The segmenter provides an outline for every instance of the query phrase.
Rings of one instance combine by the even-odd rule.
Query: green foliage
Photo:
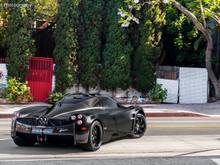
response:
[[[3,48],[5,45],[5,28],[4,27],[0,27],[0,48]]]
[[[167,5],[166,7],[167,17],[166,15],[167,24],[167,28],[169,32],[173,32],[177,33],[178,30],[178,35],[175,41],[176,45],[181,49],[184,49],[187,45],[187,44],[184,40],[184,38],[188,38],[189,40],[193,40],[194,38],[194,41],[190,41],[192,45],[195,41],[195,48],[198,48],[198,44],[202,44],[204,42],[200,42],[201,40],[201,35],[192,23],[184,14],[177,10],[175,8],[172,4]],[[220,25],[220,12],[219,8],[220,2],[219,0],[214,1],[212,0],[202,0],[201,2],[203,10],[204,11],[201,10],[200,1],[201,0],[191,1],[185,0],[181,0],[177,2],[179,2],[195,15],[201,24],[203,24],[205,28],[209,29],[211,33],[213,30],[214,26],[218,24]],[[213,23],[213,20],[215,20],[215,25]]]
[[[29,7],[28,5],[22,5],[24,6],[10,8],[6,32],[6,44],[8,49],[7,50],[7,58],[8,63],[7,67],[8,71],[8,76],[13,77],[15,77],[24,82],[28,67],[28,65],[29,61],[33,53],[34,49],[34,43],[32,38],[31,37],[31,32],[30,27],[31,29],[32,15],[32,11]],[[18,0],[12,2],[17,3],[21,2]]]
[[[128,31],[124,29],[122,29],[118,23],[119,17],[117,14],[118,7],[119,8],[122,4],[123,3],[117,0],[109,0],[107,4],[106,3],[107,8],[106,25],[106,42],[103,53],[103,61],[102,82],[102,86],[105,88],[110,89],[114,89],[118,87],[124,89],[128,88],[131,83],[130,68],[131,61],[130,60],[130,56],[133,49],[128,37]]]
[[[55,69],[56,81],[56,91],[63,92],[69,87],[73,87],[72,86],[76,80],[77,64],[76,66],[77,51],[78,47],[77,34],[78,8],[79,1],[75,0],[67,1],[60,0],[59,3],[58,16],[56,29],[54,34],[55,38],[55,41],[56,45],[54,51],[54,55],[56,63]]]
[[[149,97],[152,101],[156,101],[163,102],[167,97],[167,89],[161,87],[163,86],[161,84],[157,84],[152,88],[152,91],[151,89],[149,93]]]
[[[6,31],[4,24],[5,26],[7,15],[7,11],[4,7],[4,3],[7,1],[3,0],[0,0],[0,48],[6,47],[5,46],[5,29]]]
[[[160,4],[161,0],[152,0],[148,2],[150,3],[145,3],[137,1],[131,0],[127,0],[125,1],[127,4],[127,8],[121,8],[118,13],[121,17],[119,23],[121,23],[122,27],[128,27],[131,23],[132,22],[139,24],[141,19],[144,17],[144,23],[148,30],[146,32],[147,37],[146,39],[146,43],[151,46],[153,47],[158,46],[159,43],[161,39],[162,33],[161,28],[165,23],[165,13],[163,9],[163,5]]]
[[[162,27],[165,23],[165,13],[163,9],[163,6],[159,2],[162,0],[152,0],[148,7],[144,8],[146,13],[144,15],[146,16],[144,20],[144,23],[147,29],[146,32],[146,41],[147,45],[152,46],[150,47],[155,47],[159,45],[162,35],[162,31],[161,29]]]
[[[58,101],[63,98],[64,95],[60,92],[53,92],[55,93],[51,93],[48,98],[48,102],[51,104],[53,104],[57,102]]]
[[[7,81],[7,96],[6,96],[9,100],[14,101],[32,101],[32,95],[30,91],[30,89],[27,85],[27,82],[23,83],[24,82],[21,82],[15,78],[9,78]]]
[[[178,66],[189,67],[205,67],[205,52],[201,50],[196,52],[190,52],[187,50],[183,51],[181,51],[177,54],[176,59],[176,63]],[[190,53],[190,57],[189,59],[189,55]]]
[[[131,33],[132,33],[130,40],[134,41],[136,41],[132,43],[134,50],[132,54],[132,69],[133,87],[142,92],[145,93],[150,90],[153,86],[156,78],[154,72],[155,74],[155,70],[156,60],[160,53],[160,49],[157,47],[153,47],[150,43],[150,46],[147,41],[148,37],[148,28],[149,27],[145,26],[145,22],[149,19],[147,18],[144,18],[140,19],[140,25],[133,25],[135,30],[132,29]],[[142,10],[142,16],[147,14],[146,9]]]
[[[141,44],[138,48],[136,52],[136,57],[134,60],[134,70],[133,72],[134,76],[135,86],[137,89],[138,90],[145,93],[146,92],[150,90],[153,86],[156,78],[154,72],[155,74],[155,60],[158,55],[158,48],[153,48],[144,44]]]
[[[130,39],[134,48],[134,50],[131,56],[132,61],[131,66],[132,64],[132,69],[133,87],[144,93],[150,90],[154,84],[155,80],[155,68],[156,60],[159,56],[160,52],[159,46],[162,35],[161,27],[165,24],[165,14],[163,10],[163,6],[157,0],[151,1],[147,4],[142,4],[137,1],[130,0],[126,0],[128,7],[126,10],[122,8],[119,10],[118,14],[121,15],[120,23],[122,23],[122,27],[127,27],[124,25],[130,25]],[[131,12],[134,11],[136,12]]]
[[[79,68],[79,74],[80,76],[78,77],[80,82],[83,86],[84,87],[88,89],[90,87],[95,87],[99,85],[100,74],[101,56],[101,51],[102,41],[101,37],[102,33],[102,24],[103,19],[102,15],[103,9],[103,0],[96,0],[92,1],[88,0],[81,0],[79,11],[80,12],[79,33],[79,56],[78,60]]]
[[[168,33],[166,34],[172,35],[173,41],[174,42],[176,47],[181,50],[185,50],[190,47],[191,50],[191,48],[196,39],[198,39],[199,35],[198,31],[197,31],[185,15],[177,10],[170,4],[171,5],[166,5],[165,9],[166,13],[166,18],[165,16],[166,22],[166,24],[164,33]],[[182,0],[182,2],[183,4],[185,0]],[[192,50],[193,52],[193,49]]]
[[[57,1],[59,0],[33,0],[35,5],[35,10],[36,18],[38,19],[49,20],[51,21],[52,19],[53,21],[56,16],[58,9],[58,3]]]

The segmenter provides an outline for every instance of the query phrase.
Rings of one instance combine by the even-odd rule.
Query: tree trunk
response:
[[[212,52],[213,48],[213,44],[212,39],[209,41],[207,41],[206,54],[205,52],[206,56],[205,61],[206,62],[206,66],[208,73],[209,79],[210,77],[211,82],[213,85],[215,90],[215,94],[216,98],[220,98],[220,87],[217,79],[213,71],[211,61]],[[209,33],[209,37],[211,38],[211,36]]]
[[[217,76],[217,79],[219,79],[220,71],[220,26],[218,26],[216,31],[217,35],[216,44],[216,54],[217,62],[215,66],[215,72]]]
[[[205,28],[203,24],[199,22],[198,18],[191,12],[186,8],[180,4],[180,3],[175,0],[171,0],[172,4],[181,12],[187,16],[193,23],[194,24],[196,29],[200,31],[204,36],[207,42],[206,52],[205,55],[206,55],[205,62],[208,73],[209,78],[214,87],[215,91],[215,95],[219,100],[220,96],[220,85],[214,73],[211,62],[212,57],[213,43],[212,37],[208,30],[208,29]]]

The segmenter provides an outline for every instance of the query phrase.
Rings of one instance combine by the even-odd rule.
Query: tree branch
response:
[[[205,28],[201,22],[199,22],[198,18],[191,12],[186,8],[180,4],[180,3],[175,0],[171,0],[171,1],[174,6],[175,7],[183,13],[189,18],[190,18],[190,19],[198,30],[203,33],[203,34],[208,42],[212,42],[212,40],[211,36],[208,32],[206,28]]]
[[[202,0],[200,0],[200,6],[201,14],[203,22],[203,26],[206,28],[207,28],[206,19],[205,21],[204,12],[204,8],[203,7]]]
[[[198,30],[203,34],[207,42],[206,53],[205,52],[206,56],[205,61],[207,70],[208,72],[209,77],[215,89],[215,93],[217,98],[220,98],[220,85],[213,71],[211,61],[212,57],[213,43],[212,37],[208,30],[209,29],[206,29],[205,25],[202,24],[195,15],[186,8],[180,4],[180,3],[175,0],[170,0],[172,3],[174,7],[175,7],[189,18],[193,23],[197,29]]]

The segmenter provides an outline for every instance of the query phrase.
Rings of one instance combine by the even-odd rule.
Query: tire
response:
[[[139,138],[143,136],[147,128],[146,120],[145,116],[139,113],[138,113],[135,118],[134,123],[133,131],[131,135],[131,138]]]
[[[35,144],[35,140],[31,139],[25,139],[18,136],[17,136],[13,138],[14,143],[18,146],[33,146]]]
[[[103,131],[101,123],[98,121],[94,121],[91,126],[89,132],[89,134],[88,143],[82,146],[84,150],[91,151],[95,151],[99,149],[102,143]]]

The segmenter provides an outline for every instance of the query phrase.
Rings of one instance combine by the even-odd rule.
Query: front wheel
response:
[[[100,122],[98,121],[94,121],[91,126],[90,129],[89,134],[89,138],[88,143],[83,146],[83,149],[90,151],[95,151],[99,149],[102,143],[102,139],[103,135],[102,126]]]
[[[132,138],[139,138],[143,136],[146,130],[146,117],[145,119],[144,115],[140,114],[137,114],[135,120],[134,119],[134,124],[133,133],[131,135]]]

